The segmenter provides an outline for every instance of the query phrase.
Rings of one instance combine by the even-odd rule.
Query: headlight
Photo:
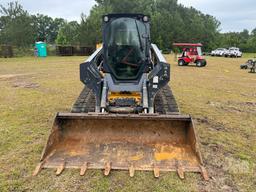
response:
[[[108,22],[109,21],[109,17],[108,16],[104,16],[103,20],[105,21],[103,22]]]
[[[148,16],[144,16],[143,19],[144,22],[148,22],[149,21],[149,17]]]

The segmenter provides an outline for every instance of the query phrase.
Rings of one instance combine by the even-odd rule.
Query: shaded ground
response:
[[[65,170],[61,176],[56,177],[53,170],[43,170],[39,176],[31,177],[32,173],[40,158],[41,153],[49,133],[54,116],[57,111],[68,111],[82,89],[82,85],[79,81],[79,64],[85,59],[81,57],[49,57],[45,59],[26,58],[0,59],[0,186],[0,191],[254,191],[256,187],[255,177],[256,149],[256,133],[255,129],[256,121],[256,74],[250,74],[247,70],[239,70],[239,65],[247,60],[244,58],[239,59],[221,58],[209,58],[207,68],[185,67],[177,67],[172,56],[168,55],[167,59],[172,65],[171,73],[172,77],[171,85],[182,113],[192,115],[194,119],[201,143],[200,144],[203,158],[211,178],[210,182],[204,182],[199,174],[186,174],[186,180],[180,180],[175,173],[162,173],[160,179],[154,179],[152,172],[136,172],[134,178],[130,178],[126,171],[113,171],[109,177],[104,177],[101,170],[95,171],[89,170],[85,176],[80,177],[77,170]]]

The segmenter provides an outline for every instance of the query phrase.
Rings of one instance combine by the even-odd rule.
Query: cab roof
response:
[[[200,43],[173,43],[173,46],[186,47],[201,47],[204,46]]]
[[[151,18],[147,15],[146,15],[138,13],[112,13],[114,14],[109,14],[103,15],[102,19],[103,18],[106,16],[110,18],[110,19],[112,18],[116,18],[127,17],[141,19],[145,16],[148,16],[146,17]]]

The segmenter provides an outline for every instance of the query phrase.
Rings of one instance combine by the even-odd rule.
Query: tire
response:
[[[249,66],[245,64],[241,64],[243,65],[240,65],[240,69],[247,69],[248,67]]]
[[[186,62],[182,59],[181,58],[178,62],[178,66],[185,66],[186,64]]]
[[[179,109],[174,96],[172,92],[170,87],[167,85],[161,89],[157,94],[154,101],[155,108],[155,112],[160,114],[175,113],[179,113]]]
[[[71,110],[72,113],[82,113],[95,112],[95,106],[96,102],[95,97],[92,91],[93,90],[91,90],[85,86],[81,93],[74,104]]]
[[[206,65],[206,61],[202,60],[198,60],[197,62],[196,60],[196,66],[199,67],[204,67]]]

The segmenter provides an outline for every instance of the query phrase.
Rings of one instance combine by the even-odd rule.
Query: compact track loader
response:
[[[170,67],[156,45],[150,43],[150,21],[148,16],[139,14],[110,14],[103,16],[103,46],[95,51],[86,62],[80,65],[80,79],[86,85],[69,113],[57,113],[52,130],[42,155],[41,160],[34,173],[35,176],[44,168],[55,168],[57,176],[66,168],[75,168],[80,169],[80,175],[84,175],[87,169],[102,169],[105,175],[109,174],[112,169],[127,170],[132,178],[137,170],[153,171],[155,177],[159,177],[161,171],[177,171],[180,178],[184,178],[184,172],[200,172],[206,181],[208,177],[203,164],[198,145],[196,133],[191,117],[187,115],[181,115],[168,83],[170,79]]]

